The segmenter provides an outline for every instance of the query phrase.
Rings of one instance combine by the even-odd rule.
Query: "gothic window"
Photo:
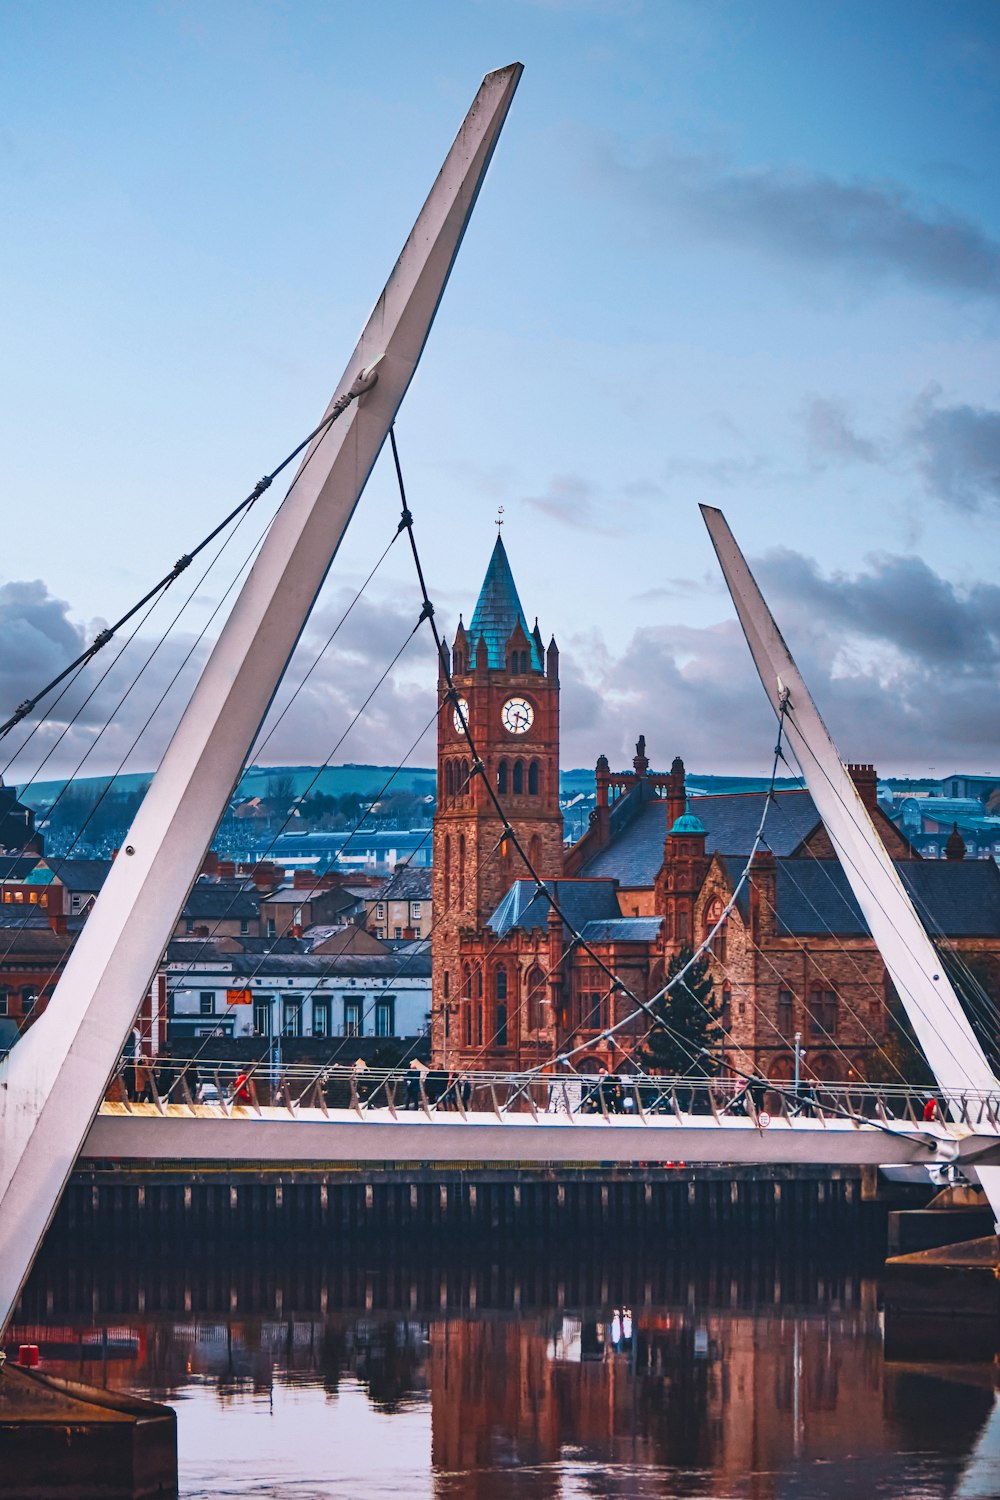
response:
[[[794,1001],[793,992],[787,989],[779,989],[778,994],[777,1019],[778,1029],[782,1037],[789,1039],[794,1036]]]
[[[483,977],[482,968],[477,965],[475,973],[476,983],[476,994],[477,998],[481,999],[483,995]]]
[[[443,999],[449,999],[450,981],[450,973],[446,969],[443,974]]]
[[[494,972],[494,996],[497,1001],[506,1001],[507,997],[507,972],[505,966],[499,965]]]
[[[464,1044],[467,1048],[472,1046],[472,1009],[471,1004],[467,1003],[462,1006],[463,1014],[463,1028]]]
[[[446,835],[444,842],[444,854],[443,885],[444,905],[446,910],[450,908],[451,902],[451,842],[450,835]]]
[[[528,793],[533,796],[537,796],[539,791],[539,765],[537,760],[532,760],[529,766],[528,775]]]
[[[463,652],[456,649],[453,655],[453,673],[456,675],[464,675],[465,671],[465,658]]]
[[[465,904],[465,866],[466,842],[464,834],[459,837],[458,864],[458,881],[457,902],[459,910],[464,910]]]
[[[463,966],[463,998],[471,998],[472,994],[472,974],[471,967],[467,961]]]
[[[713,954],[721,964],[725,964],[727,955],[727,928],[724,923],[712,940],[711,947]],[[717,897],[711,903],[706,913],[705,922],[706,936],[718,922],[724,910],[724,904],[721,899]]]
[[[808,1006],[810,1035],[814,1037],[832,1037],[836,1035],[837,1023],[838,1000],[836,992],[816,989],[810,993]]]
[[[586,967],[579,970],[576,979],[577,1009],[577,1024],[581,1029],[600,1031],[605,1024],[605,995],[601,983],[601,973],[595,968]]]
[[[507,760],[503,759],[499,762],[497,774],[497,786],[498,792],[502,795],[507,793],[508,787],[508,765]]]
[[[546,992],[546,984],[544,971],[537,965],[530,969],[527,976],[528,996],[528,1030],[537,1030],[544,1025],[544,1004]]]
[[[731,991],[725,988],[722,992],[721,1024],[724,1032],[727,1033],[731,1030],[732,998]]]
[[[483,1012],[484,1008],[481,1001],[475,1008],[476,1012],[476,1045],[481,1048],[483,1045],[484,1032],[483,1019]]]
[[[449,760],[445,762],[444,771],[445,795],[447,799],[453,797],[455,789],[453,763]]]
[[[689,941],[690,934],[689,927],[689,915],[686,909],[678,909],[675,915],[675,937],[681,943],[685,943]]]
[[[497,1003],[495,1010],[495,1043],[498,1048],[508,1047],[507,1003]]]
[[[460,779],[458,790],[460,795],[467,796],[469,791],[470,768],[470,764],[468,760],[463,758],[461,762]]]
[[[522,760],[518,760],[514,763],[512,781],[512,790],[515,795],[519,795],[523,793],[524,785],[524,768]]]

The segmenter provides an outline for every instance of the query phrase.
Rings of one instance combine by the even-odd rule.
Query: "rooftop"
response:
[[[529,630],[502,541],[498,535],[478,600],[467,633],[469,643],[470,663],[474,665],[476,648],[479,638],[486,641],[489,668],[506,668],[506,645],[517,624],[521,625],[530,647],[533,669],[541,671],[544,667],[536,641]]]

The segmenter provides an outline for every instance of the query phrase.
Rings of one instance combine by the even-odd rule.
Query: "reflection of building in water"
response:
[[[643,1467],[650,1465],[705,1469],[730,1481],[752,1482],[746,1493],[760,1500],[774,1495],[775,1474],[796,1460],[835,1459],[843,1450],[845,1432],[855,1456],[886,1452],[881,1344],[872,1308],[815,1319],[676,1311],[638,1314],[632,1340],[613,1341],[613,1311],[602,1320],[561,1317],[550,1322],[446,1322],[431,1326],[431,1386],[434,1466],[451,1474],[449,1496],[493,1496],[483,1471],[494,1472],[497,1498],[505,1493],[503,1471],[511,1466],[552,1466],[549,1480],[536,1473],[532,1495],[560,1494],[556,1464],[572,1449],[587,1462]]]
[[[630,1476],[671,1468],[680,1475],[712,1475],[711,1492],[739,1493],[751,1500],[778,1500],[799,1466],[823,1462],[827,1494],[845,1494],[862,1460],[869,1485],[925,1440],[929,1411],[950,1453],[967,1453],[992,1401],[991,1388],[979,1392],[911,1371],[897,1375],[885,1364],[872,1284],[845,1283],[842,1301],[828,1282],[822,1309],[782,1308],[776,1282],[774,1307],[761,1312],[737,1307],[739,1288],[733,1281],[731,1309],[701,1303],[635,1309],[630,1338],[625,1306],[578,1312],[549,1305],[547,1312],[442,1314],[345,1311],[307,1316],[108,1319],[104,1328],[80,1321],[14,1327],[8,1340],[40,1344],[47,1370],[171,1399],[196,1385],[211,1385],[221,1405],[232,1406],[281,1384],[317,1387],[332,1394],[353,1380],[380,1414],[420,1411],[438,1480],[451,1500],[506,1500],[514,1492],[534,1500],[554,1500],[565,1491],[567,1463],[599,1473],[619,1465],[625,1495]],[[885,1493],[905,1493],[896,1482]]]

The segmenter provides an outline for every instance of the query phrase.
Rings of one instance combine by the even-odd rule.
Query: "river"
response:
[[[551,1257],[540,1251],[518,1261],[438,1264],[433,1256],[329,1259],[161,1261],[145,1276],[118,1256],[90,1264],[72,1258],[42,1259],[27,1290],[23,1319],[9,1340],[39,1341],[47,1370],[169,1401],[177,1409],[181,1495],[187,1500],[278,1496],[296,1500],[431,1500],[567,1500],[571,1497],[702,1497],[706,1500],[970,1500],[1000,1495],[1000,1410],[989,1363],[893,1363],[885,1358],[877,1278],[838,1259],[816,1266],[795,1255],[731,1265],[708,1243],[699,1251]]]

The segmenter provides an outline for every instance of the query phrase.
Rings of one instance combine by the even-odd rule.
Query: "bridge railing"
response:
[[[972,1091],[948,1098],[925,1087],[808,1080],[799,1084],[760,1075],[749,1080],[631,1073],[594,1075],[565,1071],[496,1072],[431,1069],[418,1065],[386,1070],[363,1065],[257,1062],[241,1066],[233,1061],[200,1057],[123,1066],[120,1076],[122,1101],[128,1109],[137,1098],[156,1106],[210,1104],[225,1112],[281,1107],[294,1116],[302,1107],[321,1111],[351,1109],[362,1119],[378,1113],[423,1112],[428,1118],[448,1114],[460,1122],[471,1114],[528,1115],[534,1118],[601,1116],[609,1122],[629,1118],[647,1122],[668,1115],[686,1123],[699,1116],[718,1122],[746,1118],[762,1126],[772,1121],[827,1120],[917,1125],[948,1120],[974,1127],[1000,1128],[1000,1095]]]

